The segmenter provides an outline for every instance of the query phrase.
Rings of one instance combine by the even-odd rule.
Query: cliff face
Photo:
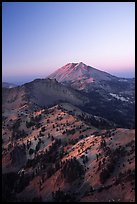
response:
[[[11,109],[13,108],[14,109],[19,108],[26,104],[42,106],[51,106],[56,104],[60,102],[68,102],[73,104],[76,105],[82,106],[88,102],[88,98],[83,96],[81,93],[71,88],[66,87],[60,84],[55,80],[47,79],[37,79],[29,83],[23,85],[19,87],[17,87],[10,89],[3,88],[3,108]]]
[[[87,103],[88,102],[88,98],[84,97],[81,93],[74,90],[72,88],[66,87],[59,83],[55,80],[47,79],[35,80],[29,84],[25,85],[29,96],[29,100],[39,105],[43,105],[46,106],[56,104],[59,102],[67,102],[71,103],[75,105],[81,105],[81,106]]]

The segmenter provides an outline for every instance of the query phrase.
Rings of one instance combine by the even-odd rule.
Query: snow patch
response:
[[[123,101],[127,101],[127,102],[129,101],[125,98],[117,95],[118,94],[110,93],[111,96],[119,100]]]
[[[11,85],[10,84],[9,88],[13,88],[15,86]]]
[[[120,79],[117,81],[126,82],[129,80],[125,79]]]

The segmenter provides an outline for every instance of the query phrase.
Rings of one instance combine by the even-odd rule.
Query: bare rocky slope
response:
[[[83,90],[87,92],[89,92],[94,88],[100,88],[105,89],[105,91],[113,92],[118,91],[125,91],[124,88],[134,91],[134,79],[122,78],[114,76],[108,73],[92,67],[87,65],[82,62],[78,63],[69,63],[62,67],[56,70],[55,72],[48,76],[50,77],[48,78],[55,79],[59,82],[70,85],[74,88],[79,90]],[[116,89],[118,88],[119,90]]]
[[[97,128],[80,117],[79,114],[74,114],[65,106],[57,105],[50,108],[42,109],[37,108],[33,111],[29,112],[29,107],[23,107],[7,113],[5,117],[3,117],[2,132],[2,200],[10,202],[72,202],[109,202],[113,201],[118,202],[135,202],[135,130],[119,128],[107,129],[101,129]]]
[[[26,104],[28,104],[33,107],[36,105],[37,106],[45,106],[45,107],[54,105],[55,104],[62,102],[68,102],[72,104],[80,106],[84,106],[88,101],[88,98],[82,94],[78,91],[74,90],[73,89],[62,85],[55,80],[47,79],[37,79],[33,81],[17,87],[11,89],[3,88],[2,94],[3,104],[3,110],[6,106],[7,109],[13,109],[20,108]]]

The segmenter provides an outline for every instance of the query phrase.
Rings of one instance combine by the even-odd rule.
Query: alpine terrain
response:
[[[70,63],[62,67],[45,79],[38,79],[20,86],[10,88],[6,86],[2,88],[2,201],[9,202],[135,202],[135,136],[134,105],[135,101],[134,94],[134,79],[120,78],[81,63]]]
[[[135,109],[135,78],[120,78],[94,68],[86,65],[81,62],[79,63],[70,63],[66,65],[59,69],[49,76],[49,78],[54,79],[63,84],[67,86],[72,87],[77,90],[81,90],[82,93],[89,98],[89,103],[85,106],[83,110],[87,112],[92,114],[96,113],[97,116],[100,116],[105,118],[112,122],[116,123],[120,127],[130,127],[128,128],[134,127]]]

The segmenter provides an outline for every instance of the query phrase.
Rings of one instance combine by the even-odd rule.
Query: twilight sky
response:
[[[82,2],[66,2],[62,3],[54,2],[44,2],[40,3],[36,2],[31,2],[19,3],[15,2],[7,3],[2,3],[2,77],[4,81],[15,83],[26,82],[40,77],[44,78],[57,69],[70,62],[81,62],[120,77],[134,77],[135,67],[135,3],[133,2]]]

